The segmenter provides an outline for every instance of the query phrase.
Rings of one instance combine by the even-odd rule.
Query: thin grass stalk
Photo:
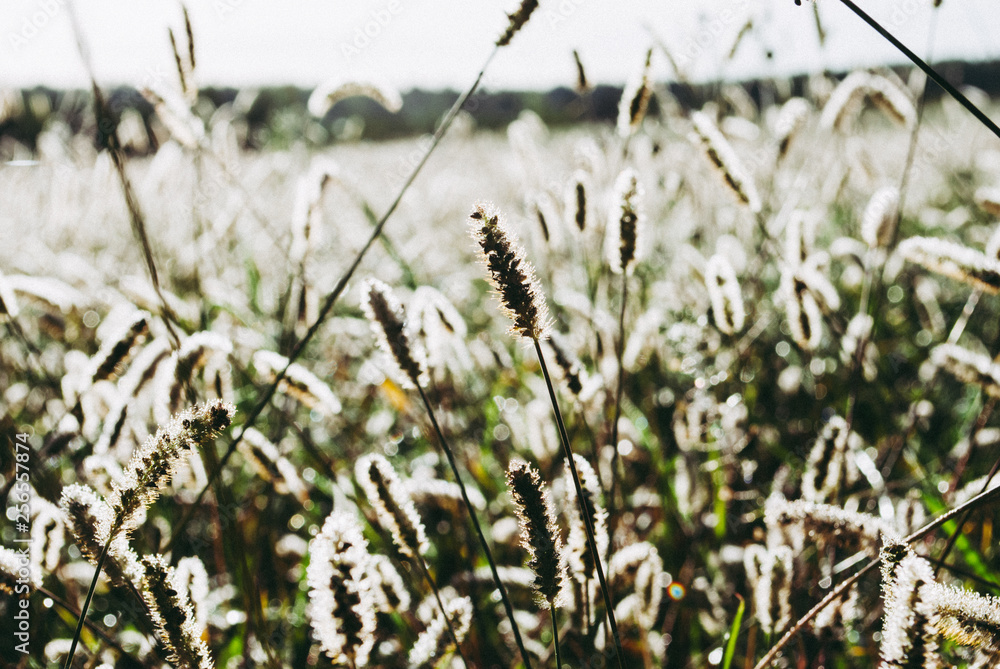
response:
[[[425,561],[421,555],[417,554],[414,558],[421,568],[424,577],[426,581],[431,589],[447,627],[449,635],[455,645],[455,651],[461,659],[464,667],[468,668],[468,664],[460,646],[459,640],[455,631],[450,617],[441,599],[438,587],[432,576],[430,574]]]
[[[836,600],[863,575],[880,564],[880,558],[874,558],[857,572],[833,589],[819,602],[794,624],[754,667],[754,669],[763,669],[773,662],[781,650],[825,607]],[[942,514],[902,540],[903,544],[910,544],[921,539],[945,523],[959,515],[977,507],[979,504],[1000,496],[1000,488],[995,488],[981,493],[963,504]]]
[[[619,326],[618,339],[616,343],[617,380],[613,421],[611,427],[611,441],[612,451],[608,504],[609,528],[615,509],[616,491],[618,478],[617,474],[618,454],[618,424],[620,419],[623,390],[624,370],[622,364],[624,341],[624,324],[627,296],[627,273],[623,272],[622,277],[621,307],[619,315]],[[608,550],[610,551],[610,541]]]
[[[840,0],[846,6],[901,52],[951,96],[971,113],[988,129],[1000,139],[1000,128],[963,94],[945,79],[933,68],[926,63],[875,20],[861,9],[851,0]]]
[[[567,459],[577,495],[577,499],[587,534],[587,539],[594,561],[604,601],[610,629],[613,637],[619,669],[624,669],[624,656],[618,627],[614,615],[614,609],[596,541],[593,526],[586,505],[586,499],[574,459],[568,436],[539,340],[532,338],[537,357],[540,365],[556,419],[565,458]]]
[[[553,637],[554,649],[556,661],[556,669],[562,669],[561,655],[560,652],[558,627],[556,617],[556,608],[554,604],[550,602],[550,607],[549,605]]]
[[[154,259],[146,231],[145,221],[130,181],[124,169],[124,158],[117,135],[117,130],[108,111],[108,107],[101,90],[97,83],[89,50],[84,42],[82,30],[72,3],[67,2],[67,7],[79,54],[91,84],[95,117],[98,123],[98,128],[102,127],[102,120],[107,122],[112,128],[107,138],[107,147],[123,191],[133,230],[139,240],[148,272],[156,294],[160,301],[163,315],[163,320],[175,350],[180,347],[180,339],[174,327],[178,320],[163,295]]]
[[[511,624],[514,637],[526,669],[531,669],[531,662],[523,641],[506,588],[499,575],[496,563],[479,521],[475,510],[468,496],[466,487],[459,474],[454,454],[442,431],[432,407],[426,394],[422,387],[417,385],[417,389],[427,411],[438,440],[447,458],[453,474],[459,486],[461,495],[487,559],[494,582],[501,595],[506,614]]]
[[[87,613],[92,600],[111,544],[114,537],[109,534],[97,562],[95,573],[83,606],[80,611],[78,622],[64,666],[64,669],[70,669],[72,665],[72,660],[84,626]]]
[[[316,319],[288,355],[288,362],[283,370],[278,371],[274,379],[265,391],[263,396],[249,413],[240,434],[234,439],[219,462],[219,467],[211,472],[206,483],[199,492],[194,502],[178,523],[164,551],[168,553],[176,539],[198,509],[205,494],[234,453],[242,439],[244,430],[253,426],[276,392],[279,385],[285,378],[289,367],[295,363],[324,322],[363,259],[376,240],[380,238],[387,222],[443,137],[466,101],[478,88],[487,69],[500,47],[495,46],[481,68],[473,83],[455,102],[436,131],[430,144],[389,207],[376,224],[370,236],[351,264],[325,299]]]

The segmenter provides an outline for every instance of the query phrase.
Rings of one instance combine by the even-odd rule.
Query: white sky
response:
[[[902,61],[902,56],[836,0],[821,0],[820,13],[828,38],[824,49],[819,46],[811,6],[784,0],[544,0],[529,24],[495,60],[485,82],[488,88],[542,89],[575,82],[571,49],[578,48],[591,81],[620,84],[641,62],[653,30],[687,66],[694,78],[778,74]],[[517,0],[187,0],[195,34],[199,83],[236,86],[285,83],[310,86],[329,78],[380,80],[400,88],[464,88],[476,74]],[[101,84],[146,84],[163,77],[173,82],[174,68],[166,27],[183,34],[180,4],[173,0],[74,0]],[[0,86],[84,87],[83,72],[72,35],[65,0],[0,0]],[[1000,16],[996,0],[945,0],[938,12],[933,58],[1000,59]],[[931,23],[931,0],[857,0],[917,53],[926,56]],[[734,61],[723,62],[736,34],[749,15],[754,17],[756,29],[741,45]],[[672,73],[658,54],[654,74],[662,80]],[[775,54],[770,63],[762,55],[767,48]]]

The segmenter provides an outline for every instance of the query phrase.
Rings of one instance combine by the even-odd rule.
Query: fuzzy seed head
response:
[[[385,457],[378,454],[369,454],[358,460],[355,470],[356,478],[376,512],[379,523],[392,534],[393,540],[400,553],[408,558],[415,559],[426,552],[429,548],[424,526],[409,495],[392,466]]]
[[[420,386],[425,386],[427,382],[426,357],[422,349],[409,335],[405,312],[386,284],[376,279],[369,279],[364,285],[363,290],[362,307],[371,324],[372,329],[381,347],[388,355],[398,373],[396,375],[403,387],[411,389]]]
[[[652,91],[649,78],[652,54],[652,49],[648,49],[643,68],[637,73],[631,77],[623,90],[619,105],[617,124],[618,133],[620,137],[626,138],[636,131],[645,117]]]
[[[728,187],[735,193],[739,200],[748,206],[753,213],[760,213],[762,205],[758,192],[742,162],[729,142],[706,113],[699,111],[693,113],[691,118],[697,138],[710,161],[723,177]]]
[[[717,253],[706,262],[705,279],[712,307],[714,320],[718,329],[725,334],[731,335],[741,332],[745,324],[746,313],[738,279],[732,266],[726,257]]]
[[[481,247],[484,259],[503,311],[513,322],[510,334],[537,340],[547,339],[550,325],[547,306],[537,280],[533,266],[525,260],[525,253],[513,232],[509,231],[499,211],[487,204],[479,204],[469,218],[474,237]]]
[[[220,400],[193,407],[175,416],[167,426],[161,428],[136,449],[124,470],[121,478],[113,482],[108,501],[112,509],[114,518],[108,535],[114,537],[121,530],[130,531],[138,526],[140,516],[159,494],[160,489],[167,485],[196,447],[203,446],[213,439],[230,425],[235,407]]]
[[[627,167],[619,175],[615,182],[611,214],[608,227],[607,250],[608,261],[613,272],[631,274],[642,250],[643,232],[645,217],[642,206],[643,188],[635,171]]]
[[[524,25],[529,19],[531,15],[539,5],[538,0],[522,0],[520,7],[512,14],[508,14],[509,23],[503,34],[497,40],[496,45],[500,47],[509,44],[513,37]]]
[[[562,549],[554,518],[548,504],[548,495],[544,488],[538,472],[522,461],[512,461],[508,468],[507,479],[521,528],[522,545],[530,554],[529,567],[535,574],[534,588],[539,606],[544,609],[555,606],[565,577],[564,567],[560,560]]]
[[[324,651],[334,663],[351,663],[355,666],[365,666],[375,639],[375,600],[372,594],[370,580],[366,575],[370,570],[370,558],[360,525],[353,515],[335,510],[326,520],[321,531],[309,544],[309,564],[305,577],[310,588],[308,612],[314,632]]]
[[[1000,292],[1000,261],[985,254],[960,244],[941,239],[922,237],[913,237],[900,242],[899,253],[909,261],[919,264],[932,271],[969,284],[993,294]]]
[[[186,593],[175,588],[174,570],[160,554],[142,557],[145,573],[141,581],[140,591],[151,613],[157,637],[167,651],[167,659],[176,666],[186,669],[210,669],[215,666],[207,648],[196,628],[194,613]]]
[[[963,382],[982,386],[985,392],[992,397],[1000,398],[1000,364],[995,363],[989,356],[971,351],[960,346],[945,343],[937,346],[931,352],[930,361],[938,368],[943,369]]]

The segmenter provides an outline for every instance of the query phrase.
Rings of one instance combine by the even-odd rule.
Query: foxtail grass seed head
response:
[[[609,587],[616,592],[625,592],[632,591],[633,603],[630,613],[641,627],[648,628],[654,624],[659,612],[665,585],[662,559],[653,545],[644,541],[630,544],[614,552],[611,557],[608,569]]]
[[[571,480],[567,487],[567,507],[570,518],[570,530],[567,542],[569,564],[575,577],[584,581],[594,580],[596,576],[594,559],[588,543],[585,522],[580,515],[580,508],[576,498],[575,487]],[[597,546],[599,555],[606,555],[609,542],[609,537],[607,519],[608,513],[601,503],[601,486],[595,470],[585,458],[577,454],[572,454],[578,472],[585,499],[585,503]],[[567,464],[566,471],[570,470]]]
[[[468,330],[465,320],[450,300],[438,290],[429,286],[419,286],[414,292],[407,311],[408,318],[413,324],[422,344],[420,349],[426,351],[426,363],[429,374],[441,375],[448,371],[456,375],[471,368],[472,362],[466,337]]]
[[[803,281],[798,277],[791,274],[787,274],[783,277],[781,289],[784,294],[784,302],[790,331],[793,339],[798,346],[804,350],[811,351],[819,347],[822,339],[823,317],[818,303]]]
[[[255,428],[248,428],[244,432],[238,447],[241,454],[262,479],[273,484],[275,492],[282,494],[292,494],[303,503],[308,499],[308,491],[295,466],[278,451],[277,447]]]
[[[883,584],[886,589],[885,614],[880,652],[884,667],[893,669],[915,667],[940,667],[936,626],[938,619],[934,601],[934,576],[933,569],[929,562],[904,549],[904,555],[893,568],[892,563],[899,551],[896,546],[893,551],[883,551],[883,572],[888,571],[892,577]]]
[[[768,531],[768,546],[790,545],[797,554],[803,550],[806,540],[815,541],[823,539],[833,540],[844,546],[857,546],[873,556],[877,556],[881,544],[902,542],[899,533],[893,525],[869,514],[850,511],[833,505],[819,504],[803,500],[788,501],[778,494],[772,494],[765,504],[765,525]]]
[[[172,357],[174,371],[169,390],[168,406],[170,413],[175,413],[180,406],[186,390],[191,384],[199,370],[206,366],[209,360],[216,357],[224,360],[232,353],[233,347],[232,342],[226,337],[212,331],[202,331],[193,334],[186,338],[179,349]]]
[[[210,604],[208,600],[210,593],[208,573],[201,559],[197,555],[180,559],[174,569],[173,582],[175,589],[190,601],[194,614],[194,623],[196,635],[200,637],[207,627]]]
[[[1000,261],[983,253],[962,245],[942,239],[922,237],[911,237],[900,243],[898,249],[900,254],[909,261],[919,264],[932,271],[977,287],[989,293],[1000,293]]]
[[[310,371],[298,363],[289,364],[286,357],[271,351],[260,350],[253,354],[253,364],[260,371],[266,374],[272,379],[277,377],[278,372],[287,367],[284,379],[279,385],[279,390],[298,401],[309,409],[314,409],[327,416],[339,414],[342,408],[341,403],[330,387]]]
[[[739,200],[748,206],[753,213],[760,213],[762,204],[758,192],[743,164],[729,142],[718,129],[708,114],[701,111],[693,112],[691,119],[697,138],[710,161],[718,170],[731,190],[735,193]]]
[[[186,669],[211,669],[214,664],[207,647],[196,629],[193,609],[185,593],[176,591],[174,584],[174,570],[161,555],[150,555],[141,559],[145,570],[140,589],[143,598],[149,608],[158,638],[167,652],[167,659],[176,666]]]
[[[909,93],[901,86],[887,77],[879,75],[872,75],[867,82],[867,94],[872,103],[894,122],[905,127],[911,127],[916,124],[917,115],[915,103]]]
[[[577,74],[576,92],[579,94],[585,94],[590,88],[585,69],[579,54],[575,48],[573,51],[574,62],[576,66]]]
[[[410,611],[411,597],[402,578],[390,559],[383,555],[370,555],[368,576],[372,577],[372,593],[376,611],[385,613]]]
[[[935,583],[928,589],[936,612],[935,628],[939,634],[957,644],[982,648],[994,652],[1000,651],[1000,599],[994,596],[984,595],[952,586]]]
[[[167,485],[196,447],[203,446],[213,439],[230,425],[235,407],[220,401],[215,401],[202,405],[196,406],[175,416],[167,426],[161,428],[136,449],[123,471],[122,478],[113,482],[109,500],[114,516],[109,535],[114,537],[121,530],[129,531],[137,527],[140,515],[157,497],[161,488]]]
[[[1000,364],[995,363],[989,356],[971,351],[959,346],[947,343],[938,345],[931,351],[930,360],[934,366],[947,372],[962,382],[980,385],[987,394],[995,398],[1000,398]]]
[[[847,422],[839,416],[833,416],[826,424],[814,443],[809,456],[802,482],[802,495],[805,500],[818,503],[825,503],[835,500],[842,489],[856,482],[859,474],[853,454],[862,447],[861,438],[849,429]]]
[[[521,543],[530,556],[528,565],[535,575],[534,589],[537,602],[541,608],[546,609],[556,606],[565,576],[564,567],[560,560],[562,549],[554,518],[548,504],[548,497],[538,472],[524,461],[513,461],[508,465],[507,480],[521,527]]]
[[[858,313],[848,322],[841,340],[841,360],[846,364],[853,364],[855,359],[859,359],[865,380],[869,382],[875,381],[878,373],[877,361],[878,357],[877,347],[870,341],[874,320],[869,314]]]
[[[868,72],[858,71],[851,73],[841,81],[833,91],[824,106],[820,116],[819,124],[822,129],[844,131],[860,112],[872,76]]]
[[[739,283],[734,270],[728,259],[719,253],[710,258],[706,264],[705,273],[705,280],[712,308],[713,318],[718,329],[725,334],[730,335],[739,333],[744,327],[746,314]]]
[[[617,126],[619,136],[625,138],[633,134],[641,124],[646,114],[652,90],[649,78],[652,55],[652,49],[648,49],[642,69],[631,77],[624,88],[619,103]]]
[[[67,527],[83,557],[95,566],[108,539],[114,519],[113,513],[109,505],[98,497],[97,493],[89,486],[78,484],[71,484],[63,488],[60,501],[60,507]],[[138,558],[129,546],[125,536],[120,536],[114,539],[108,551],[109,558],[104,563],[104,572],[114,584],[123,586],[137,581],[136,574],[141,578],[141,567],[138,562]]]
[[[391,465],[385,457],[378,454],[369,454],[359,459],[355,468],[356,480],[365,492],[369,502],[375,510],[379,524],[391,533],[395,545],[403,556],[416,560],[427,551],[429,547],[424,526],[408,493]]]
[[[514,323],[509,331],[512,335],[538,340],[547,339],[550,325],[547,306],[532,265],[526,261],[524,249],[518,244],[517,238],[507,227],[499,211],[489,204],[479,204],[469,218],[474,237],[481,247],[484,259],[503,311]]]
[[[503,34],[498,39],[496,43],[497,47],[502,47],[510,43],[513,37],[527,22],[532,14],[538,7],[538,0],[522,0],[518,9],[513,13],[508,15],[509,23]]]
[[[785,260],[791,267],[796,267],[806,262],[812,253],[815,242],[815,217],[800,209],[792,210],[789,216],[785,231]]]
[[[778,142],[778,152],[779,158],[783,158],[787,153],[792,142],[806,124],[811,112],[811,107],[807,100],[800,97],[793,97],[783,105],[776,119],[774,129],[776,138]]]
[[[434,662],[455,647],[447,630],[447,624],[440,611],[432,620],[425,630],[421,632],[411,650],[408,659],[411,666],[421,668],[435,666]],[[454,597],[444,602],[444,607],[451,622],[458,643],[462,643],[471,625],[473,610],[471,600],[467,597]]]
[[[757,616],[763,630],[769,634],[777,634],[785,630],[791,622],[791,612],[790,599],[793,576],[793,550],[787,546],[778,546],[764,552],[760,562],[760,573],[757,579],[754,594]]]
[[[308,100],[307,107],[310,113],[317,118],[322,118],[340,101],[354,97],[365,97],[377,103],[392,114],[401,110],[403,102],[400,93],[394,88],[384,83],[367,81],[344,81],[340,79],[332,79],[321,84],[313,91]]]
[[[370,279],[365,282],[363,289],[362,307],[371,324],[372,329],[380,345],[393,363],[402,386],[410,389],[427,384],[426,355],[416,341],[410,336],[405,313],[402,306],[394,297],[388,285],[376,279]]]
[[[631,275],[635,265],[643,250],[645,214],[643,208],[643,199],[644,191],[636,173],[632,168],[627,168],[619,174],[614,185],[606,246],[608,260],[613,273]]]
[[[565,191],[565,211],[572,216],[573,227],[581,233],[585,231],[588,223],[588,193],[591,189],[591,177],[586,171],[579,169],[572,174]]]
[[[877,190],[869,202],[863,214],[861,225],[861,237],[872,249],[889,247],[894,237],[898,218],[899,191],[896,187],[890,186]]]
[[[55,505],[39,496],[35,496],[32,502],[31,517],[31,561],[48,572],[55,570],[59,563],[61,550],[65,544],[65,528],[59,508]]]
[[[141,343],[148,333],[149,329],[148,321],[149,313],[142,311],[136,311],[122,329],[119,335],[106,342],[92,360],[93,370],[92,379],[94,383],[111,377],[116,374],[118,367],[127,364],[136,345]]]
[[[321,532],[309,543],[309,564],[305,573],[309,589],[309,604],[307,610],[315,635],[327,656],[335,663],[350,663],[354,666],[365,666],[375,640],[375,602],[368,577],[370,558],[360,524],[353,515],[342,511],[334,511],[325,521]]]

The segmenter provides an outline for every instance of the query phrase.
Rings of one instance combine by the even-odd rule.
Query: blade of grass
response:
[[[722,669],[730,669],[732,663],[734,658],[737,641],[741,627],[745,608],[745,601],[738,593],[739,604],[731,627],[723,658]]]

